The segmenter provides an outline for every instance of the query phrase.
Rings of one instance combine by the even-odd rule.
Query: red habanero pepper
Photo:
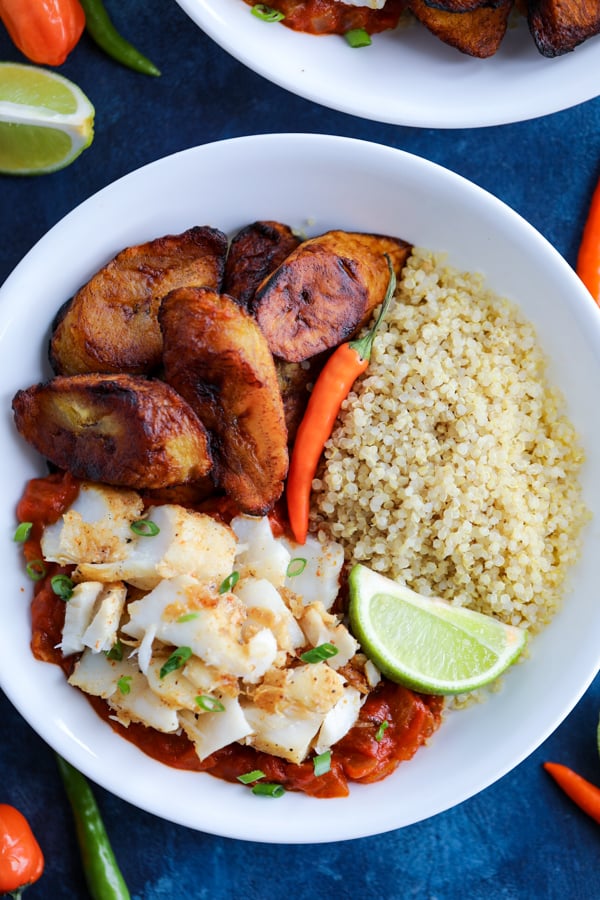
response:
[[[576,272],[590,292],[596,303],[600,306],[600,179],[593,193],[578,252],[576,267]]]
[[[600,824],[600,788],[588,781],[568,767],[557,763],[545,762],[543,767],[563,790],[579,807],[583,811]]]
[[[389,258],[386,253],[390,276],[385,297],[376,321],[372,329],[362,338],[345,343],[339,346],[330,357],[316,380],[303,418],[299,426],[292,453],[286,486],[286,492],[289,522],[295,540],[301,544],[305,543],[308,530],[309,506],[311,486],[324,445],[330,436],[342,402],[347,396],[357,377],[367,369],[376,332],[394,296],[396,284],[396,278]]]
[[[30,0],[26,3],[21,0],[0,0],[0,17],[16,47],[32,62],[43,65],[56,66],[61,65],[79,41],[85,26],[85,14],[79,0]]]
[[[21,812],[8,804],[0,804],[0,894],[9,894],[14,898],[19,898],[26,887],[39,879],[44,869],[44,857],[27,821]]]

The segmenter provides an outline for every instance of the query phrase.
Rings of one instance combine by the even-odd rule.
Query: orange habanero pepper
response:
[[[44,65],[55,66],[61,65],[76,45],[85,27],[85,14],[79,0],[30,0],[26,3],[21,0],[0,0],[0,17],[16,47],[32,62]]]
[[[9,894],[14,898],[19,898],[26,887],[39,879],[44,869],[44,857],[37,841],[25,817],[15,808],[6,804],[0,804],[0,894]]]

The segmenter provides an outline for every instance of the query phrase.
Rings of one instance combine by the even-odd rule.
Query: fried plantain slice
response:
[[[398,238],[333,230],[304,242],[257,288],[254,307],[255,315],[273,355],[289,362],[300,362],[342,343],[368,321],[373,311],[383,301],[389,278],[389,269],[384,254],[388,254],[398,275],[411,251],[411,245]]]
[[[163,299],[158,316],[163,335],[163,359],[165,379],[186,399],[210,432],[215,465],[215,479],[242,511],[254,515],[263,515],[269,511],[282,492],[288,464],[287,437],[283,406],[273,359],[263,335],[254,319],[230,297],[205,288],[182,288],[171,292]]]
[[[273,221],[265,220],[255,222],[245,227],[235,235],[231,242],[227,258],[223,283],[223,292],[233,297],[244,307],[251,310],[256,288],[299,244],[300,240],[287,225]]]
[[[425,0],[427,6],[437,9],[449,12],[469,12],[482,7],[489,7],[493,8],[501,5],[504,0]]]
[[[511,10],[513,6],[513,0],[503,0],[497,7],[482,7],[464,12],[450,12],[430,6],[426,0],[408,0],[408,7],[414,15],[423,25],[443,42],[470,56],[478,58],[489,58],[497,52],[505,35]]]
[[[109,373],[150,374],[161,364],[162,342],[156,314],[162,296],[178,286],[199,285],[219,288],[223,278],[228,239],[222,231],[206,226],[196,226],[178,235],[167,235],[143,244],[126,248],[92,277],[75,295],[66,310],[59,313],[50,343],[50,362],[55,373],[69,375],[90,372]]]
[[[538,49],[542,55],[552,58],[569,52],[589,38],[600,33],[600,3],[596,0],[528,0],[528,20],[529,28]]]
[[[212,463],[206,430],[188,404],[168,385],[160,381],[126,375],[87,374],[71,376],[57,376],[49,381],[17,392],[12,404],[17,430],[37,451],[58,467],[86,480],[141,489],[155,489],[202,479],[211,469]]]

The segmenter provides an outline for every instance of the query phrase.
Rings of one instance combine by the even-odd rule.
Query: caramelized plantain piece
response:
[[[287,439],[283,406],[273,359],[265,339],[253,318],[230,297],[204,288],[182,288],[169,293],[163,300],[158,315],[163,335],[163,359],[165,378],[191,406],[210,432],[215,465],[215,480],[245,513],[263,516],[281,495],[288,464]]]
[[[57,376],[49,381],[17,392],[12,404],[17,430],[34,448],[56,466],[86,480],[141,489],[154,489],[201,479],[208,474],[212,466],[206,430],[188,404],[166,383],[137,376],[123,375],[89,374],[70,376]]]
[[[182,484],[171,485],[161,488],[145,489],[141,493],[145,506],[171,504],[180,505],[190,509],[204,504],[208,500],[214,498],[217,493],[212,476],[209,474],[197,480]]]
[[[368,321],[373,311],[383,300],[389,279],[389,269],[384,254],[388,253],[396,273],[400,273],[412,246],[399,238],[341,231],[331,231],[302,243],[257,289],[254,306],[255,316],[267,340],[273,355],[289,362],[300,362],[342,343]]]
[[[427,6],[437,9],[456,13],[469,12],[479,8],[486,7],[494,8],[500,6],[504,0],[425,0]]]
[[[547,57],[555,57],[571,51],[587,39],[600,33],[600,3],[596,0],[528,0],[528,18],[529,28],[540,53]]]
[[[272,221],[258,221],[247,226],[237,233],[231,242],[227,258],[222,292],[231,296],[247,309],[251,310],[256,288],[299,244],[300,240],[287,225]]]
[[[482,7],[464,12],[450,12],[432,7],[426,0],[408,0],[408,7],[414,15],[423,25],[443,42],[468,55],[479,58],[489,58],[496,53],[505,35],[509,17],[513,4],[513,0],[503,0],[497,7]]]
[[[58,374],[71,375],[89,372],[110,373],[151,374],[161,363],[162,341],[156,315],[161,298],[172,289],[180,286],[199,285],[219,288],[223,277],[228,238],[221,231],[207,226],[191,228],[180,235],[167,235],[143,244],[126,248],[98,272],[76,294],[65,311],[59,311],[58,320],[50,341],[50,360],[53,370]]]

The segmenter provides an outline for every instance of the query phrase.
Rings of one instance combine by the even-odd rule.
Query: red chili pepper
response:
[[[286,487],[286,492],[289,521],[295,540],[304,545],[308,531],[309,505],[311,486],[324,445],[332,432],[335,421],[343,401],[347,396],[357,377],[368,368],[373,341],[378,327],[390,304],[395,291],[396,278],[389,258],[386,253],[390,274],[387,291],[378,317],[373,327],[363,338],[339,345],[321,371],[314,386],[303,418],[298,429],[291,458]]]
[[[19,898],[26,887],[39,879],[44,869],[44,857],[27,821],[21,812],[8,804],[0,804],[0,894],[8,893],[15,898]]]
[[[563,790],[583,811],[600,824],[600,788],[588,781],[568,767],[557,763],[545,762],[543,767]]]
[[[590,292],[596,303],[600,305],[600,180],[599,180],[592,197],[587,219],[585,223],[576,264],[576,272]]]
[[[0,0],[0,17],[16,47],[32,62],[44,65],[55,66],[62,64],[78,42],[85,27],[85,14],[79,0],[13,0]]]

